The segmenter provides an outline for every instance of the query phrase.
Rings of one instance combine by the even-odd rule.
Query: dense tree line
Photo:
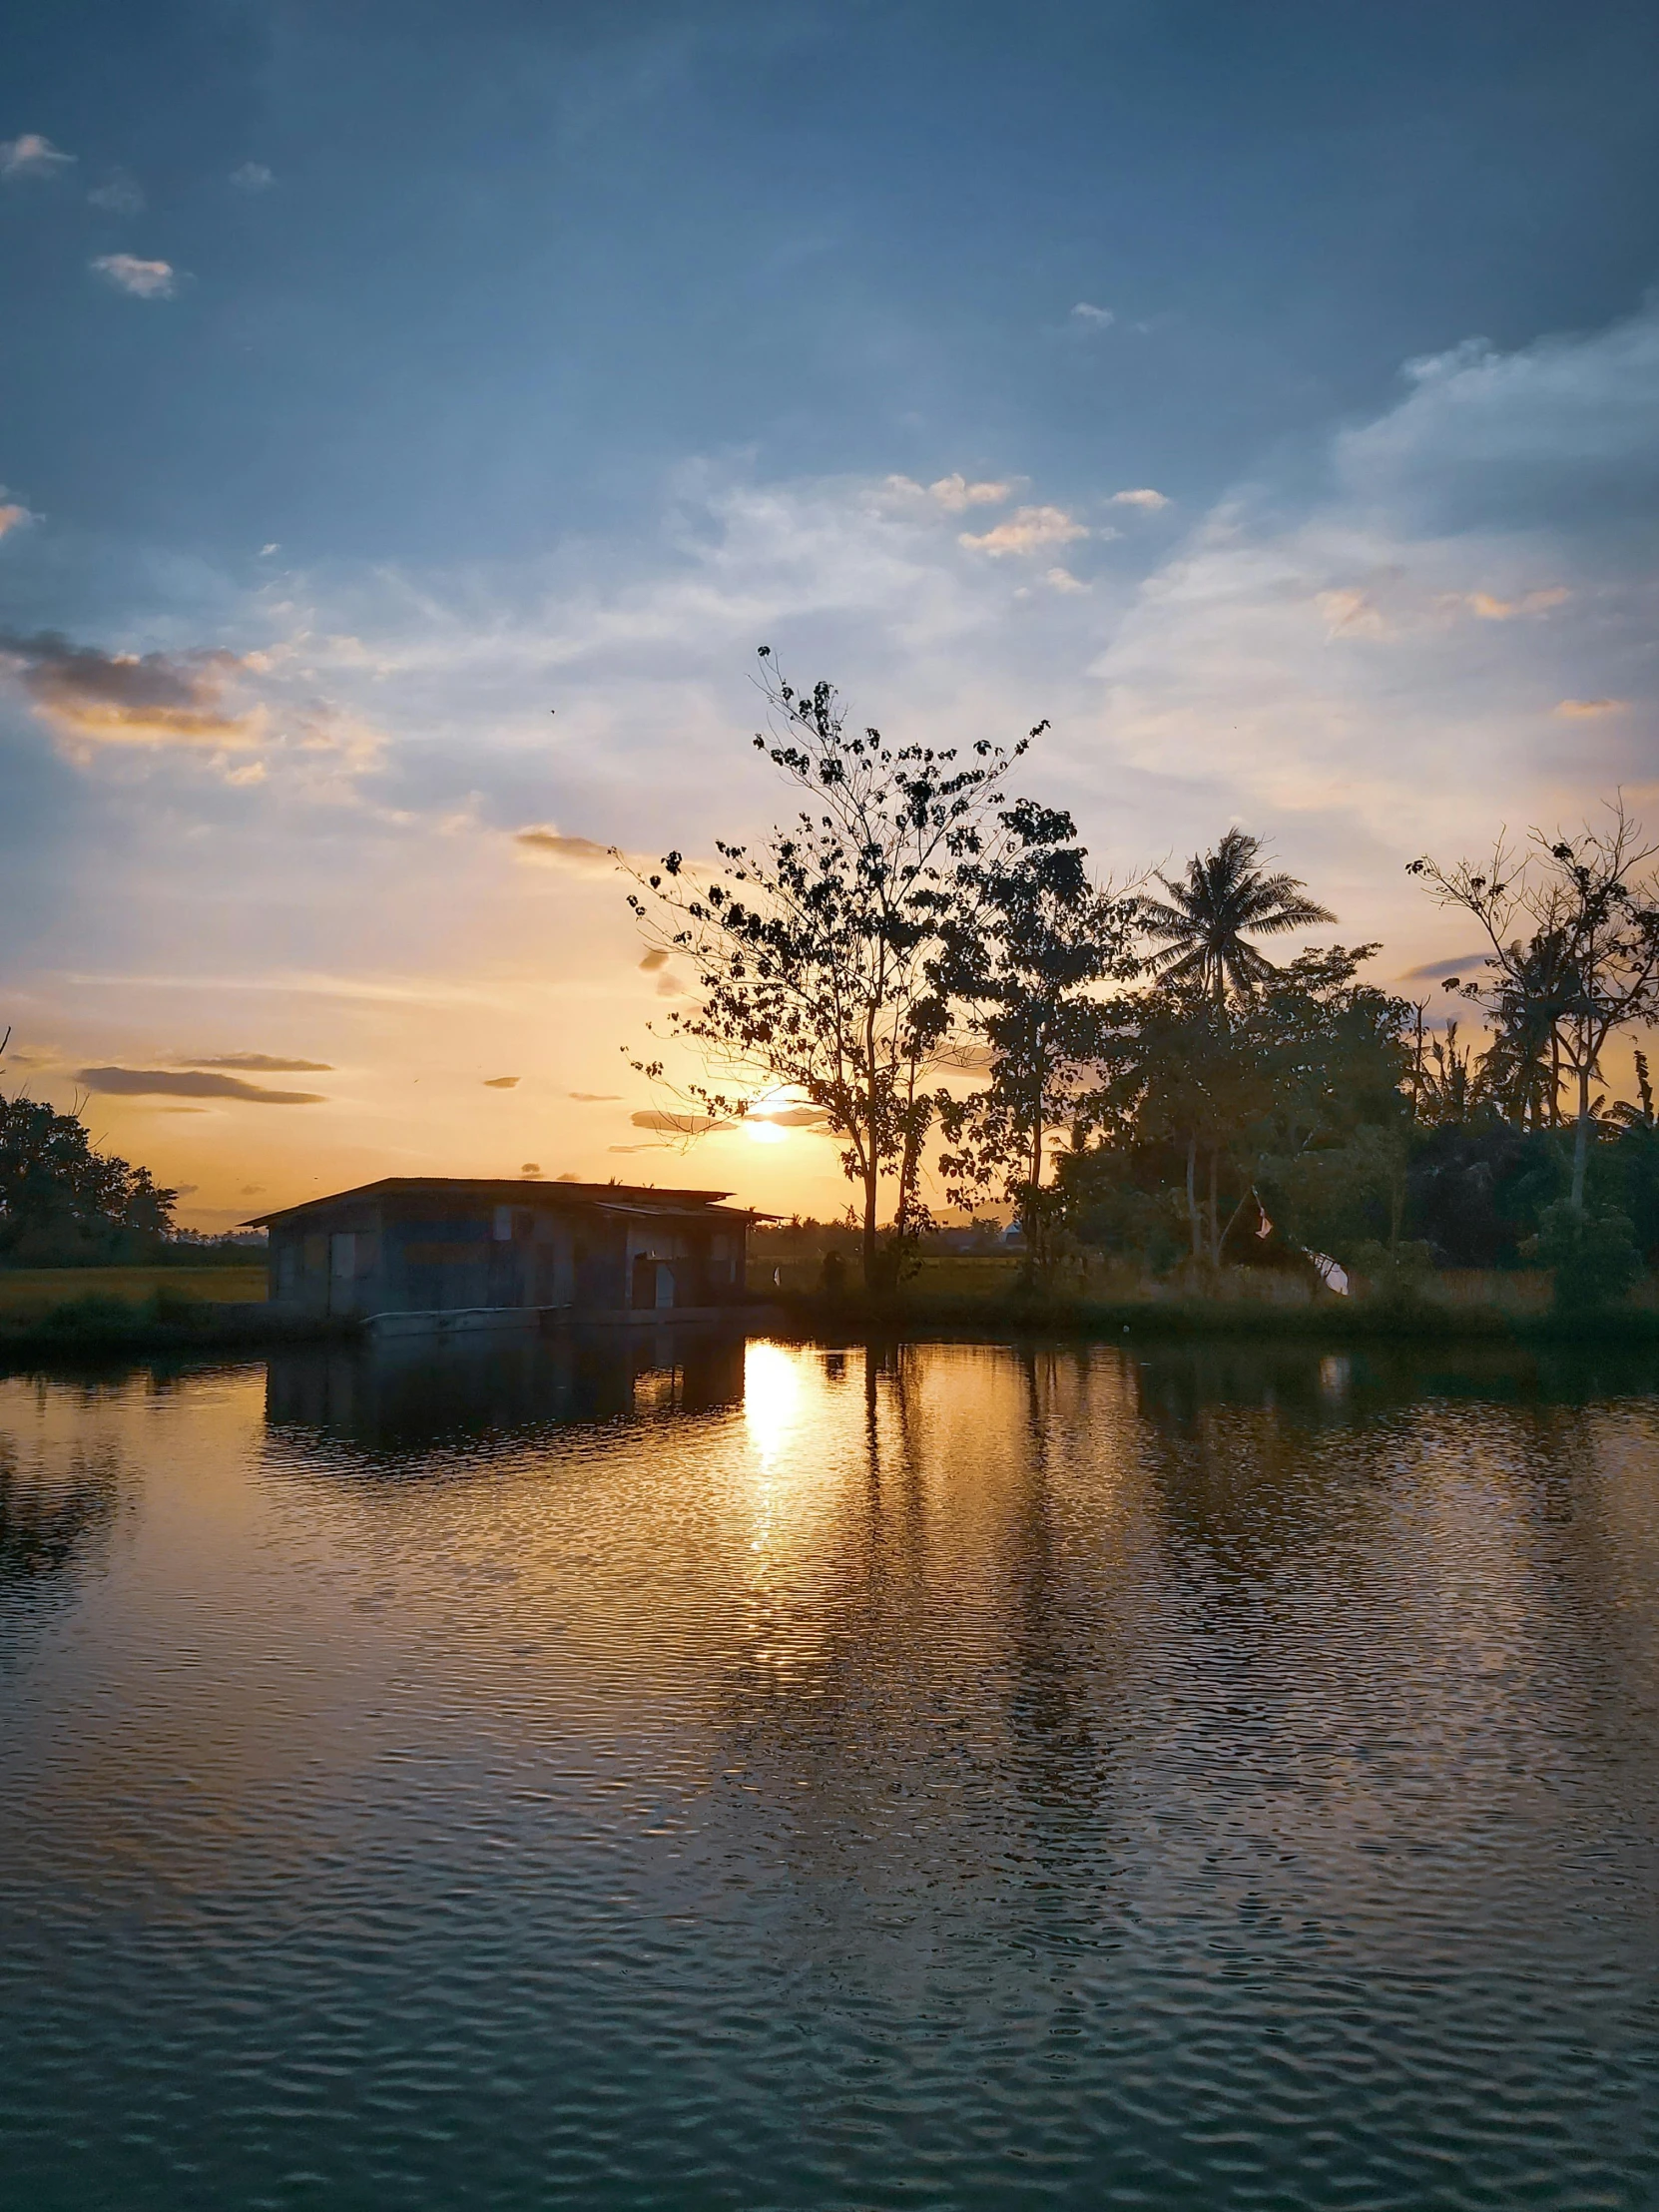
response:
[[[1659,1249],[1659,1137],[1645,1059],[1638,1054],[1638,1102],[1609,1103],[1601,1073],[1611,1039],[1659,1014],[1659,891],[1650,847],[1617,804],[1605,829],[1496,848],[1486,865],[1418,860],[1411,870],[1440,902],[1475,919],[1489,946],[1476,974],[1444,988],[1479,1011],[1481,1043],[1361,977],[1377,945],[1307,947],[1276,963],[1261,944],[1336,920],[1300,880],[1268,868],[1260,841],[1235,827],[1179,872],[1117,886],[1095,880],[1070,815],[1011,793],[1010,778],[1044,723],[1011,749],[891,747],[875,728],[852,730],[830,685],[796,691],[763,648],[760,673],[770,724],[754,741],[801,795],[796,819],[753,847],[721,843],[712,868],[675,853],[637,876],[630,902],[653,948],[691,966],[696,990],[666,1029],[697,1058],[677,1124],[691,1137],[784,1092],[807,1102],[841,1145],[865,1286],[897,1281],[928,1224],[927,1189],[966,1209],[998,1201],[1020,1221],[1029,1274],[1044,1278],[1080,1247],[1128,1254],[1156,1273],[1332,1257],[1387,1286],[1425,1267],[1549,1264],[1574,1296],[1616,1294]],[[634,1064],[662,1082],[671,1066],[662,1054]]]
[[[176,1192],[158,1187],[147,1170],[96,1148],[80,1113],[58,1111],[45,1102],[20,1094],[0,1098],[0,1263],[53,1266],[148,1259],[172,1233]]]

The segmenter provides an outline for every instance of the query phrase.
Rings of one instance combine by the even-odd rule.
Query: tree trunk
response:
[[[1189,1138],[1186,1168],[1186,1189],[1194,1261],[1202,1261],[1202,1232],[1196,1185],[1196,1174],[1198,1141],[1196,1133]]]
[[[878,1177],[872,1155],[863,1170],[863,1213],[861,1239],[861,1263],[865,1292],[872,1292],[876,1289],[879,1266],[876,1225],[878,1196]]]
[[[1221,1260],[1221,1245],[1218,1216],[1218,1167],[1219,1147],[1212,1146],[1210,1150],[1208,1199],[1208,1220],[1212,1267],[1219,1268]]]
[[[1573,1144],[1571,1192],[1570,1202],[1573,1212],[1581,1216],[1584,1210],[1590,1119],[1590,1099],[1591,1069],[1585,1060],[1581,1059],[1578,1074],[1579,1097]]]
[[[877,1237],[877,1219],[880,1153],[877,1114],[877,1084],[874,1037],[874,1008],[866,1009],[863,1027],[865,1114],[863,1186],[862,1267],[865,1291],[872,1294],[878,1287],[880,1264]]]

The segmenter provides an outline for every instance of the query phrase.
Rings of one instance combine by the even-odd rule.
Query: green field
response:
[[[88,1268],[0,1270],[0,1320],[24,1325],[65,1304],[91,1298],[118,1299],[138,1307],[157,1294],[218,1304],[261,1304],[267,1299],[267,1272],[263,1263],[246,1267],[210,1266],[197,1268],[177,1265]]]

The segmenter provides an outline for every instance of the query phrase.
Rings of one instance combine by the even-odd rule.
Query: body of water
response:
[[[1647,1372],[1086,1347],[724,1345],[662,1335],[593,1346],[300,1354],[239,1367],[0,1382],[0,2200],[9,2212],[760,2208],[1636,2208],[1659,2204],[1659,1404]]]

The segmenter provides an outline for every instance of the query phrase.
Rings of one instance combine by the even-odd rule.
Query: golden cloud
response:
[[[0,633],[0,658],[19,678],[37,713],[63,736],[97,744],[206,747],[221,751],[258,744],[265,733],[266,716],[261,708],[238,714],[225,711],[225,693],[246,664],[231,652],[211,651],[174,655],[157,652],[142,656],[76,645],[57,632],[43,632],[28,636]]]
[[[1614,698],[1591,699],[1564,699],[1557,703],[1554,712],[1558,717],[1569,719],[1593,719],[1626,712],[1629,702]]]
[[[658,1110],[644,1110],[633,1113],[630,1118],[634,1127],[664,1135],[697,1136],[732,1127],[732,1123],[710,1115],[691,1113],[680,1113]]]
[[[250,1073],[333,1072],[332,1064],[254,1052],[241,1052],[209,1056],[205,1055],[191,1056],[181,1061],[181,1065],[203,1069],[233,1070]]]
[[[178,285],[178,274],[172,265],[162,260],[146,260],[122,252],[96,257],[90,267],[116,288],[136,297],[146,299],[166,299],[175,296]]]
[[[96,1094],[138,1096],[174,1096],[218,1098],[265,1105],[291,1105],[327,1102],[322,1094],[267,1089],[226,1074],[134,1069],[111,1066],[80,1069],[75,1079]]]
[[[1532,591],[1515,600],[1505,601],[1483,592],[1468,594],[1467,605],[1480,620],[1507,621],[1517,617],[1545,612],[1568,601],[1572,595],[1564,586]]]
[[[961,533],[958,542],[966,548],[997,558],[1012,554],[1024,554],[1088,537],[1088,530],[1060,508],[1050,505],[1017,508],[1013,517],[982,534]]]

